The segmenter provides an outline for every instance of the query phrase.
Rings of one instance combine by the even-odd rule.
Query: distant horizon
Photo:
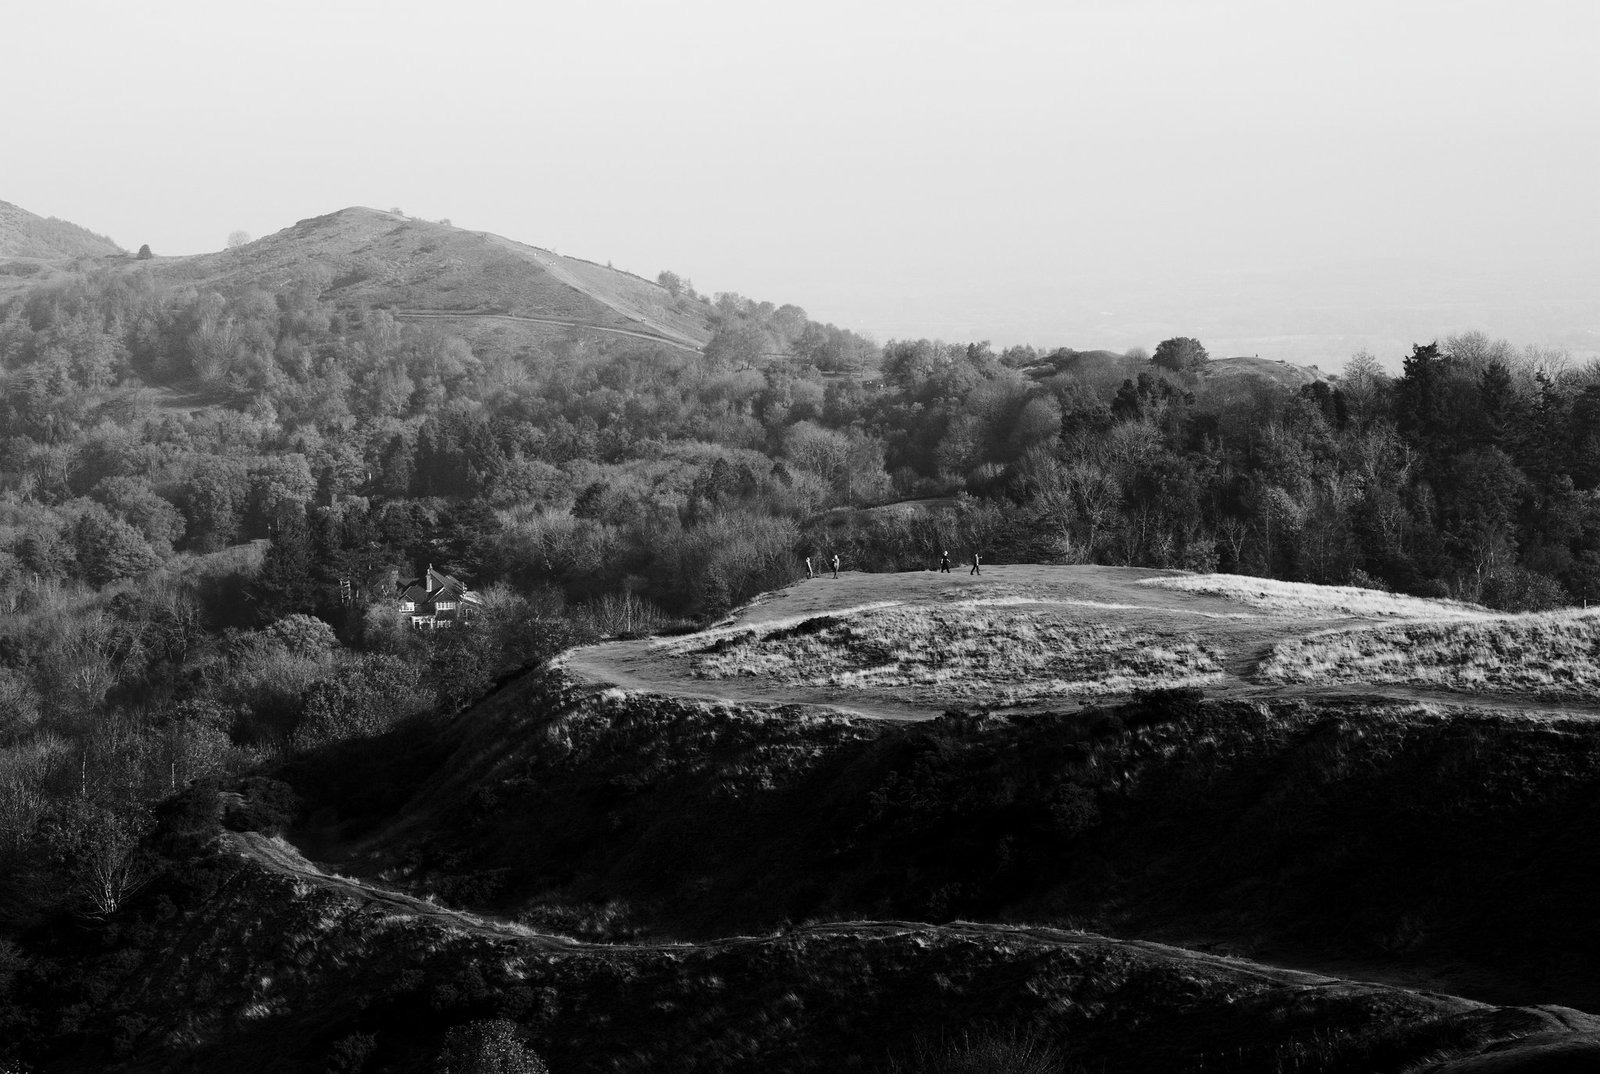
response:
[[[7,29],[21,43],[0,72],[7,163],[0,198],[165,255],[218,249],[236,228],[258,236],[355,204],[403,211],[618,266],[648,278],[671,269],[700,289],[804,306],[813,317],[874,334],[1117,349],[1192,334],[1219,352],[1262,353],[1333,367],[1364,346],[1393,367],[1412,342],[1472,329],[1586,359],[1600,355],[1599,98],[1591,83],[1600,8],[1567,0],[1359,0],[1323,10],[1244,0],[1195,5],[1173,0],[1004,0],[984,8],[893,0],[865,7],[824,0],[798,11],[754,8],[724,0],[553,5],[467,0],[446,12],[416,3],[288,0],[266,12],[168,0],[133,8],[101,0],[19,9]]]
[[[1253,357],[1287,361],[1337,374],[1355,353],[1372,353],[1384,367],[1396,372],[1412,346],[1476,330],[1519,346],[1564,351],[1575,365],[1600,358],[1600,329],[1541,330],[1530,321],[1529,311],[1554,300],[1575,311],[1572,324],[1600,325],[1600,276],[1538,281],[1553,292],[1515,296],[1523,305],[1506,308],[1503,295],[1491,295],[1492,280],[1474,280],[1482,306],[1438,302],[1407,312],[1399,302],[1387,306],[1385,323],[1362,325],[1374,308],[1352,307],[1342,315],[1343,332],[1262,332],[1216,331],[1216,322],[1233,313],[1216,292],[1235,280],[1213,279],[1191,285],[1187,302],[1203,304],[1186,318],[1176,311],[1148,311],[1133,316],[1112,295],[1117,280],[1097,280],[1089,272],[1057,282],[1062,292],[1054,304],[1044,284],[1031,295],[1019,288],[1007,293],[942,291],[900,293],[888,302],[850,296],[823,286],[818,297],[752,293],[737,286],[695,287],[707,296],[728,290],[754,300],[801,305],[813,317],[884,341],[926,338],[958,343],[987,342],[999,349],[1015,345],[1123,352],[1136,348],[1152,349],[1159,340],[1182,334],[1199,338],[1214,358]],[[1260,271],[1266,281],[1298,275],[1297,291],[1360,278],[1366,289],[1379,288],[1405,294],[1394,273],[1414,276],[1443,268],[1470,279],[1476,275],[1461,266],[1429,265],[1424,259],[1392,257],[1379,264],[1347,263]],[[460,222],[449,216],[431,218],[403,211],[405,207],[355,203],[304,216],[250,238],[254,240],[288,230],[305,220],[357,208],[403,213],[407,217],[500,236],[654,280],[660,271],[618,264],[595,251],[556,248],[531,237]],[[94,225],[12,201],[25,211],[66,221],[106,237],[131,252],[141,247]],[[219,252],[225,241],[212,248],[180,252],[151,247],[158,256],[187,257]],[[1147,326],[1144,332],[1107,323],[1120,315]],[[1393,318],[1413,314],[1416,331],[1400,331]],[[1090,306],[1120,305],[1125,309],[1087,312]],[[1484,316],[1484,308],[1499,313],[1500,319]]]

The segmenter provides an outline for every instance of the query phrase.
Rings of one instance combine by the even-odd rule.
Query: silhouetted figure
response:
[[[972,565],[968,576],[977,575],[981,575],[980,556],[979,552],[974,552],[972,558]]]
[[[831,558],[831,566],[834,578],[837,579],[839,577],[840,557],[835,553]]]
[[[939,565],[939,571],[942,573],[951,573],[951,564],[948,551],[946,550],[941,553]]]

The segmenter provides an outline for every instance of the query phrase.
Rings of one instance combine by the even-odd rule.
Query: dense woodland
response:
[[[1200,342],[1169,339],[1150,356],[917,341],[870,342],[786,307],[720,294],[712,306],[716,333],[703,353],[576,332],[519,348],[478,349],[433,325],[401,324],[385,310],[335,308],[312,282],[278,292],[163,289],[143,272],[116,270],[37,290],[0,306],[0,888],[4,932],[67,912],[87,921],[110,914],[147,873],[140,846],[158,803],[196,779],[248,779],[296,752],[378,731],[406,715],[455,712],[508,672],[584,639],[706,618],[800,575],[800,556],[840,554],[847,569],[929,569],[939,555],[1216,570],[1462,598],[1517,612],[1600,598],[1600,370],[1473,333],[1416,346],[1393,378],[1372,355],[1356,355],[1340,378],[1292,391],[1259,376],[1208,376]],[[387,581],[432,563],[482,592],[488,609],[470,628],[421,636],[400,626]],[[0,972],[19,955],[0,939]]]

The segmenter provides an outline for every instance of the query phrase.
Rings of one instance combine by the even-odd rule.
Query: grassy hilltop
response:
[[[660,285],[629,274],[492,235],[364,207],[353,207],[305,221],[240,247],[218,253],[163,260],[153,267],[159,278],[189,285],[261,288],[270,292],[306,285],[308,265],[323,297],[341,305],[374,307],[428,314],[452,324],[460,318],[491,315],[532,318],[521,325],[532,332],[544,321],[547,335],[563,322],[633,332],[696,349],[712,335],[707,304],[670,293]]]

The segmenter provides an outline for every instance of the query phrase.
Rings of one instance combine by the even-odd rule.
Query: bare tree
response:
[[[149,865],[141,851],[136,834],[125,825],[111,821],[85,832],[86,839],[72,876],[71,892],[85,916],[96,918],[108,918],[126,901],[146,885],[151,878]]]
[[[229,233],[226,242],[226,248],[230,250],[235,250],[247,244],[252,241],[252,237],[246,230],[238,229]]]

